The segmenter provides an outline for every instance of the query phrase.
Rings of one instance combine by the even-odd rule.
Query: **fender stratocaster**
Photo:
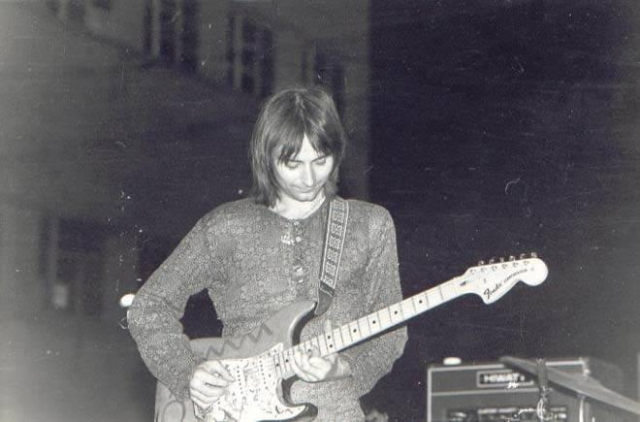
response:
[[[404,300],[336,328],[323,334],[294,345],[295,334],[312,313],[316,303],[311,301],[295,303],[284,308],[251,333],[236,338],[211,338],[192,340],[190,345],[194,351],[207,359],[221,360],[236,380],[228,389],[227,393],[210,408],[203,412],[189,400],[177,400],[161,382],[157,384],[155,422],[237,421],[242,422],[268,421],[313,420],[318,410],[311,404],[290,404],[283,397],[283,382],[294,375],[290,365],[295,350],[307,350],[313,346],[320,351],[321,356],[327,356],[364,341],[450,300],[466,294],[477,294],[487,304],[497,301],[520,281],[532,286],[539,285],[546,279],[548,272],[547,265],[533,254],[531,258],[509,259],[471,267],[462,275]]]

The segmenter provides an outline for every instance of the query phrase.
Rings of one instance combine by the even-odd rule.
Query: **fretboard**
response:
[[[457,288],[458,277],[410,297],[402,301],[386,307],[320,335],[311,338],[272,357],[275,365],[278,370],[278,375],[285,379],[293,375],[290,362],[295,351],[307,351],[313,348],[317,349],[323,357],[340,351],[371,338],[414,317],[434,308],[463,294]]]

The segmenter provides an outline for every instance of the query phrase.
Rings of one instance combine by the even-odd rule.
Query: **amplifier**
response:
[[[499,362],[461,364],[452,366],[442,365],[432,365],[427,368],[427,422],[539,422],[535,408],[539,400],[539,390],[535,376],[522,371],[509,368]],[[549,384],[552,390],[548,397],[548,410],[553,414],[553,421],[564,422],[625,422],[631,420],[625,413],[600,404],[588,398],[581,407],[581,399],[574,392]],[[610,389],[619,391],[622,385],[622,373],[616,366],[590,358],[569,358],[567,359],[547,359],[547,366],[573,374],[589,375]]]

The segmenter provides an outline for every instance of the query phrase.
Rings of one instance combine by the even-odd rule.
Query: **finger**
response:
[[[200,385],[210,387],[214,387],[225,388],[229,386],[231,382],[220,376],[216,373],[214,374],[204,371],[200,371],[194,374],[193,380],[195,385]]]
[[[208,397],[204,395],[197,391],[191,390],[190,393],[190,399],[203,410],[206,409],[219,400],[219,397]]]
[[[301,369],[300,366],[299,359],[301,359],[294,354],[294,358],[290,361],[291,367],[294,373],[301,379],[305,381],[310,381],[307,377],[307,376],[306,372]]]
[[[318,371],[317,365],[313,364],[311,360],[317,359],[313,355],[313,350],[311,353],[307,352],[308,353],[302,353],[300,357],[300,365],[301,369],[308,373],[312,374],[316,379],[322,375]]]
[[[331,368],[331,363],[324,358],[320,356],[320,352],[318,348],[314,346],[312,346],[309,352],[303,354],[299,363],[300,368],[308,373],[313,374],[314,380],[318,381],[324,379],[325,375]]]
[[[226,367],[217,361],[206,361],[198,366],[194,374],[192,379],[200,383],[204,383],[215,386],[226,387],[235,380],[229,373]]]
[[[200,398],[205,400],[212,399],[217,399],[226,393],[227,389],[215,387],[211,387],[204,385],[200,386],[191,387],[190,392],[197,395]]]
[[[311,351],[306,354],[310,357],[319,357],[321,354],[319,349],[315,346],[311,346],[310,350]]]
[[[228,370],[220,361],[213,360],[206,362],[206,367],[209,373],[216,374],[230,382],[236,381]]]
[[[339,356],[335,353],[324,357],[331,365],[332,366],[333,366],[337,363],[338,357]]]
[[[290,362],[293,370],[299,377],[306,380],[307,374],[305,370],[303,368],[303,360],[302,353],[298,352],[294,352],[294,353]]]
[[[190,398],[195,402],[199,404],[202,404],[209,405],[216,401],[218,399],[217,398],[205,395],[200,392],[196,390],[191,390],[190,393]]]
[[[309,368],[308,360],[306,363],[305,360],[305,355],[298,352],[295,352],[293,358],[291,361],[291,365],[293,370],[296,375],[305,381],[314,382],[318,380],[317,376]]]
[[[209,406],[209,405],[194,397],[191,398],[191,399],[194,404],[198,407],[203,410],[207,409]]]
[[[314,373],[322,380],[330,371],[332,367],[331,363],[328,359],[319,357],[311,357],[309,360],[309,366],[310,370]]]

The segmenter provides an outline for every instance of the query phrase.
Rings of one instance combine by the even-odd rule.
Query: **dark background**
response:
[[[631,2],[513,2],[513,7],[503,9],[460,7],[463,2],[437,3],[374,1],[372,45],[373,93],[372,131],[374,143],[371,174],[373,199],[389,207],[396,220],[405,294],[412,294],[460,274],[477,260],[536,251],[547,263],[551,272],[545,284],[537,288],[518,287],[498,303],[486,307],[476,298],[464,298],[417,319],[409,325],[411,341],[392,381],[409,392],[396,402],[397,410],[408,411],[401,403],[422,400],[423,363],[440,361],[445,356],[458,356],[466,360],[494,360],[504,355],[539,357],[589,356],[612,362],[624,370],[626,392],[635,396],[639,311],[636,305],[638,294],[638,169],[637,127],[638,117],[638,67]],[[419,411],[410,417],[423,417]]]

